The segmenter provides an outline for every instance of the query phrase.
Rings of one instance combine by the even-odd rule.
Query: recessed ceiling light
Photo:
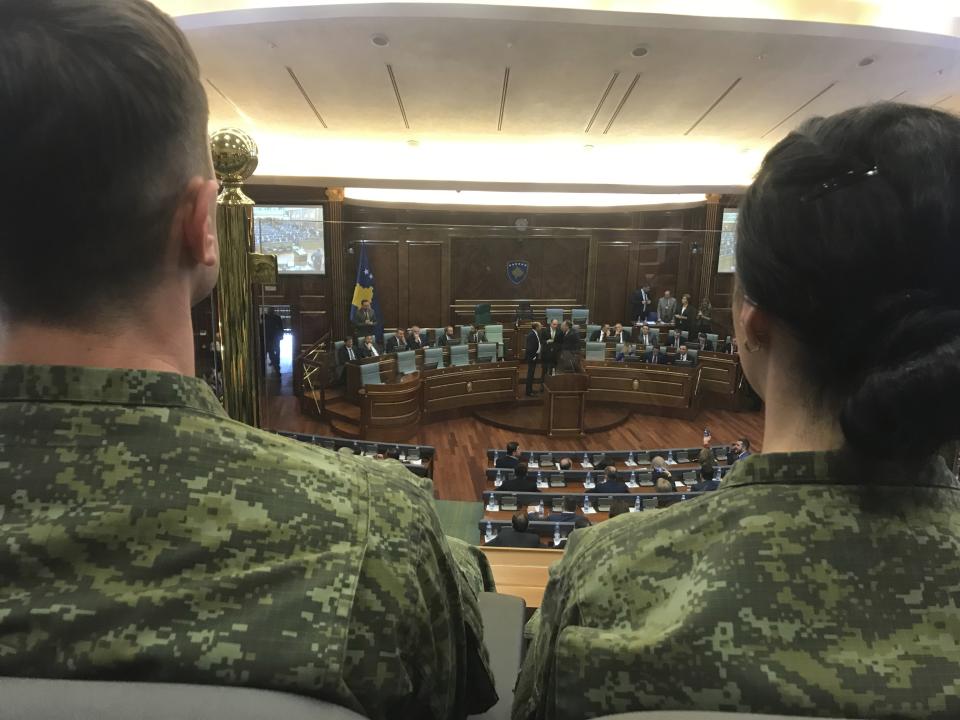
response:
[[[768,58],[767,57],[766,53],[760,53],[755,56],[756,60],[761,62],[766,60]]]
[[[587,144],[582,147],[586,151],[591,151],[594,149],[594,145],[590,144]]]
[[[374,34],[371,38],[371,42],[376,46],[381,47],[385,47],[389,45],[389,39],[386,35],[377,33],[379,34]]]
[[[875,58],[871,57],[865,57],[858,62],[858,67],[865,67],[870,65],[875,62]]]
[[[638,46],[631,51],[631,55],[638,58],[647,55],[649,51],[648,48],[642,46]]]
[[[410,139],[407,141],[407,145],[411,147],[418,147],[419,145],[419,141],[415,139]]]

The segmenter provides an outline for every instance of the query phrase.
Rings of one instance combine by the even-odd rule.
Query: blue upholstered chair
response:
[[[416,364],[416,351],[410,351],[397,352],[397,364],[398,372],[403,375],[413,374],[418,371]]]
[[[692,360],[695,365],[698,361],[698,351],[695,349],[689,349],[688,347],[687,354]]]
[[[496,358],[497,347],[495,343],[478,343],[477,348],[477,363],[490,362],[494,362]]]
[[[469,338],[472,328],[468,325],[460,325],[460,342],[465,344],[469,342]]]
[[[563,323],[563,308],[546,308],[546,324],[549,326],[553,319],[557,319],[558,323]]]
[[[585,308],[580,308],[571,310],[571,321],[578,326],[582,326],[587,324],[589,320],[589,310]]]
[[[431,344],[436,345],[439,341],[445,334],[446,327],[439,328],[433,328],[434,333],[434,337]]]
[[[381,379],[379,363],[372,363],[368,364],[360,365],[361,371],[361,382],[363,386],[383,384]]]
[[[497,343],[497,357],[502,360],[503,357],[503,345],[504,341],[503,336],[503,326],[498,324],[496,325],[491,324],[484,327],[484,330],[487,342],[492,343]]]
[[[650,331],[650,340],[652,345],[659,345],[659,329],[651,328]]]
[[[424,350],[424,365],[431,363],[436,362],[438,368],[444,367],[443,358],[443,349],[439,347],[432,347]]]
[[[450,355],[450,362],[451,366],[465,366],[470,364],[469,357],[469,347],[465,344],[458,344],[449,347]]]
[[[586,360],[591,361],[603,361],[605,358],[605,353],[606,347],[604,342],[586,342]]]
[[[598,324],[588,324],[586,330],[586,341],[592,341],[593,335],[596,332],[602,329],[602,326]]]
[[[706,339],[709,344],[705,349],[717,351],[719,338],[718,334],[706,333],[705,335]]]

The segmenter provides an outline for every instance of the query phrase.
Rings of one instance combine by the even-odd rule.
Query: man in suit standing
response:
[[[429,345],[425,338],[421,336],[421,329],[417,326],[413,326],[411,330],[411,336],[408,341],[408,349],[415,350],[419,350],[430,346]]]
[[[501,547],[534,548],[540,548],[540,537],[535,533],[528,532],[529,522],[525,511],[519,510],[513,515],[511,523],[512,527],[501,529],[497,537],[487,543],[488,546]]]
[[[544,329],[541,336],[542,346],[542,350],[541,354],[543,367],[542,372],[542,378],[552,374],[555,369],[557,358],[562,340],[562,334],[557,320],[553,319],[550,323],[549,327]]]
[[[495,468],[510,469],[516,468],[520,461],[520,451],[519,444],[515,441],[510,441],[506,447],[506,455],[499,457],[495,464]]]
[[[525,354],[527,365],[526,390],[526,395],[531,398],[534,394],[533,389],[533,384],[537,361],[541,358],[542,346],[540,335],[541,326],[539,322],[532,322],[531,329],[526,338]],[[544,378],[541,373],[540,383],[542,387]]]
[[[365,299],[361,301],[361,305],[355,314],[354,319],[354,325],[358,335],[368,330],[377,323],[377,320],[370,301]]]
[[[557,362],[558,372],[577,372],[580,364],[577,360],[580,352],[581,341],[578,329],[565,319],[561,325],[562,336],[560,352]]]
[[[404,351],[408,349],[405,334],[402,328],[397,328],[396,333],[387,340],[385,350],[388,353],[394,353]]]
[[[359,350],[359,358],[377,357],[381,354],[374,341],[374,337],[369,335],[364,338],[364,340]]]
[[[667,323],[672,323],[676,312],[676,299],[672,297],[670,291],[668,290],[664,292],[663,296],[658,302],[658,315],[660,322]]]
[[[263,319],[264,338],[270,364],[278,375],[281,371],[280,366],[280,346],[284,333],[284,325],[282,319],[274,307],[269,307]]]
[[[631,297],[632,316],[638,322],[643,322],[647,320],[650,303],[649,287],[640,287],[635,291]]]
[[[444,334],[437,339],[437,347],[444,347],[456,344],[457,340],[454,335],[454,328],[451,326],[447,326],[444,331]]]
[[[624,328],[621,323],[617,323],[614,327],[613,333],[610,335],[619,343],[626,343],[631,341],[631,335],[630,331]]]

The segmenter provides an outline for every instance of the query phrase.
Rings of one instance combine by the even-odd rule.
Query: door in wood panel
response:
[[[613,324],[628,321],[626,306],[631,289],[628,285],[630,251],[631,243],[624,241],[619,242],[602,242],[597,244],[596,273],[596,286],[590,316],[592,322]]]
[[[443,326],[445,315],[442,306],[442,243],[410,242],[408,246],[408,265],[406,277],[400,280],[407,283],[408,310],[407,315],[409,325],[418,325],[423,328]]]

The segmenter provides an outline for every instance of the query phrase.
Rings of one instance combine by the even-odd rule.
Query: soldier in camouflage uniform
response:
[[[960,484],[936,450],[960,435],[960,284],[960,118],[929,108],[879,104],[811,120],[772,149],[740,206],[733,317],[744,373],[766,403],[763,454],[739,460],[715,493],[662,510],[622,516],[571,535],[569,548],[551,574],[515,697],[513,720],[578,719],[641,710],[700,710],[866,718],[960,718]],[[884,333],[863,318],[885,318]]]
[[[0,192],[0,212],[10,216],[0,235],[0,675],[238,685],[294,692],[335,702],[372,718],[462,718],[490,707],[495,699],[475,592],[489,584],[489,568],[457,569],[472,554],[458,543],[452,552],[434,512],[431,485],[394,463],[337,454],[231,422],[206,384],[194,376],[190,305],[208,294],[216,281],[219,260],[213,211],[217,192],[208,150],[206,101],[195,59],[176,25],[145,0],[4,0],[0,10],[0,116],[8,133]],[[71,178],[74,184],[47,213],[49,178]]]

